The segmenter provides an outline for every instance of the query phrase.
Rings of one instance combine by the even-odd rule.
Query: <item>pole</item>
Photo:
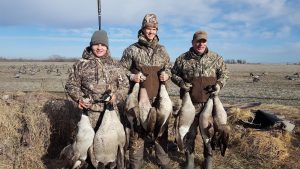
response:
[[[98,4],[98,20],[99,26],[99,30],[101,30],[101,0],[97,0]]]

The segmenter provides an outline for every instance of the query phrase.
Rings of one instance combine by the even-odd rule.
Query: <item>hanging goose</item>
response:
[[[165,83],[166,82],[161,82],[159,92],[159,96],[156,104],[157,110],[157,116],[156,129],[157,127],[156,137],[160,137],[164,132],[167,129],[168,121],[173,110],[173,105],[168,93]],[[162,69],[161,74],[167,73],[163,70],[165,69]]]
[[[88,115],[83,113],[79,122],[78,123],[78,132],[75,139],[74,143],[67,146],[61,151],[60,155],[60,159],[64,160],[67,164],[67,168],[73,168],[71,169],[79,168],[87,163],[85,161],[87,157],[88,148],[92,145],[94,136],[95,134],[94,129],[93,129],[88,116],[86,116]]]
[[[214,96],[213,101],[213,114],[215,133],[213,139],[213,143],[219,145],[220,147],[222,157],[223,156],[225,155],[225,152],[227,148],[229,139],[230,128],[227,124],[227,114],[218,96]],[[216,145],[213,145],[213,149],[214,147]]]
[[[95,168],[99,168],[104,167],[115,168],[117,165],[117,168],[125,168],[124,148],[126,141],[125,131],[117,113],[114,109],[113,105],[109,101],[111,98],[111,93],[108,93],[110,97],[104,98],[105,104],[105,110],[102,118],[101,123],[97,131],[93,140],[93,143],[89,149],[89,153],[92,163]],[[105,97],[105,94],[102,95]]]
[[[152,107],[152,106],[149,99],[147,91],[143,84],[144,83],[142,80],[141,85],[139,96],[139,102],[140,116],[141,124],[143,128],[147,131],[148,129],[148,117],[150,110]],[[154,110],[153,108],[152,110]]]
[[[202,139],[203,137],[204,144],[210,144],[211,142],[211,138],[212,138],[214,133],[213,118],[212,114],[213,108],[213,99],[211,98],[209,98],[204,107],[201,113],[200,112],[199,123],[199,128],[201,133]]]
[[[189,92],[190,91],[186,91],[182,99],[182,105],[178,113],[176,129],[176,139],[179,149],[182,150],[184,149],[184,145],[183,144],[185,135],[186,135],[189,130],[190,127],[194,120],[196,111],[195,112],[195,108],[191,100],[191,98]],[[192,87],[191,83],[187,86]]]

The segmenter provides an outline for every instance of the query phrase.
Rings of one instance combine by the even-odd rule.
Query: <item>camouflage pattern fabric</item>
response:
[[[146,27],[153,27],[158,29],[158,23],[157,18],[155,14],[146,14],[144,18],[142,23],[142,27],[141,27],[142,29]]]
[[[139,38],[138,42],[131,45],[127,48],[124,50],[123,55],[121,59],[121,64],[129,71],[126,73],[130,74],[130,70],[135,68],[131,67],[135,64],[141,66],[161,66],[161,67],[165,66],[166,68],[166,73],[167,73],[171,76],[170,68],[171,70],[170,58],[164,46],[159,44],[158,42],[159,40],[157,36],[152,42],[148,42],[144,36],[141,30],[139,32]]]
[[[157,66],[162,68],[165,67],[165,71],[171,78],[171,68],[170,59],[168,54],[164,46],[158,43],[159,39],[157,35],[150,43],[146,38],[145,38],[141,29],[138,34],[138,38],[139,38],[138,42],[134,43],[124,50],[123,55],[121,59],[121,63],[127,70],[127,74],[130,75],[132,70],[136,68],[135,66],[144,67],[142,68]],[[135,131],[131,131],[130,137],[129,154],[129,158],[130,168],[140,168],[143,160],[143,153],[144,147],[145,137],[142,137],[136,140],[135,135]],[[164,151],[165,145],[161,145],[161,143],[157,143],[156,149],[155,153],[158,160],[162,165],[162,168],[164,168],[166,162],[169,162],[168,154]],[[142,131],[140,133],[136,133],[141,135],[146,133]],[[140,144],[142,144],[142,147],[139,147]],[[153,101],[155,99],[149,98]]]
[[[207,48],[205,51],[201,56],[201,54],[197,54],[193,49],[194,48],[190,48],[190,50],[184,53],[177,58],[171,71],[172,71],[172,80],[176,85],[180,86],[185,82],[191,83],[192,82],[194,78],[201,77],[213,77],[217,78],[217,82],[221,87],[225,86],[226,82],[227,81],[229,77],[229,73],[225,63],[224,64],[223,58],[216,53],[211,51],[210,52]]]
[[[82,59],[76,62],[73,66],[72,72],[70,74],[66,84],[65,88],[69,96],[77,103],[80,99],[84,97],[91,97],[94,101],[100,98],[102,93],[110,89],[117,97],[117,104],[124,101],[128,92],[128,86],[129,88],[128,79],[126,76],[126,69],[123,68],[118,61],[112,59],[109,52],[106,58],[96,58],[92,52],[90,47],[88,47],[83,51]],[[97,103],[92,106],[91,111],[103,111],[103,104]]]

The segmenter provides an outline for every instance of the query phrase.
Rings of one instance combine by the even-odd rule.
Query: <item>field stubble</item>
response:
[[[275,65],[253,64],[229,64],[228,68],[230,72],[230,78],[226,86],[222,90],[220,94],[221,98],[224,103],[232,104],[253,102],[274,103],[285,105],[298,105],[300,102],[300,78],[296,78],[295,80],[287,80],[284,76],[293,76],[294,73],[300,73],[300,65]],[[1,82],[0,87],[0,91],[23,91],[27,92],[34,91],[55,92],[60,93],[64,92],[64,85],[71,69],[73,63],[67,62],[0,62],[0,78]],[[179,94],[177,86],[170,82],[169,83],[169,87],[170,95],[177,96]],[[260,75],[264,72],[265,76],[260,76],[260,81],[254,83],[250,74],[251,72],[256,75]],[[20,78],[15,78],[17,73]]]
[[[221,100],[227,105],[239,105],[251,102],[261,102],[265,104],[251,108],[242,110],[237,107],[228,110],[229,123],[234,131],[231,136],[229,147],[224,158],[217,152],[214,157],[215,161],[214,167],[219,169],[230,168],[295,168],[300,167],[297,162],[300,156],[299,152],[300,136],[300,110],[299,106],[300,87],[300,83],[299,79],[293,80],[284,79],[286,75],[292,75],[300,70],[299,65],[228,65],[230,72],[230,79],[221,92]],[[68,72],[71,67],[72,63],[35,62],[31,63],[17,62],[0,62],[0,90],[4,94],[8,93],[15,99],[7,102],[1,100],[0,104],[2,111],[0,121],[1,128],[0,141],[0,158],[3,163],[0,168],[61,168],[61,163],[56,159],[59,152],[68,142],[72,142],[72,138],[79,118],[74,114],[77,110],[72,103],[62,98],[64,95],[64,85],[68,76]],[[241,119],[247,120],[248,117],[241,117],[258,109],[266,109],[277,112],[281,115],[285,115],[287,119],[291,119],[296,125],[294,133],[271,132],[260,132],[255,130],[242,128],[236,124],[237,119]],[[172,151],[169,154],[175,168],[182,166],[184,162],[184,156],[182,152]],[[31,133],[31,143],[28,147],[19,144],[19,140],[22,139],[24,123]],[[196,166],[199,166],[203,160],[201,139],[198,134],[196,142]],[[170,83],[169,88],[172,99],[175,103],[178,98],[178,88],[174,84]],[[154,168],[158,168],[154,159],[150,158],[145,161],[143,169]],[[263,73],[267,74],[258,82],[253,83],[249,73],[251,72],[258,75]],[[170,141],[174,140],[174,133],[172,133],[172,123],[170,123]],[[19,73],[19,77],[15,78],[17,73]],[[40,94],[34,94],[37,90]],[[24,91],[29,93],[25,93],[19,91]],[[48,94],[52,91],[52,95]]]

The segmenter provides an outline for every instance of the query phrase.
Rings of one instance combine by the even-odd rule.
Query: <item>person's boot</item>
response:
[[[207,156],[204,160],[203,165],[203,169],[212,169],[213,167],[213,157],[211,156]]]
[[[186,163],[184,169],[194,169],[194,153],[185,152],[186,158]]]
[[[162,169],[172,169],[171,162],[166,151],[163,149],[162,145],[160,145],[156,140],[155,143],[155,154],[159,164]],[[166,144],[165,147],[166,149]]]

